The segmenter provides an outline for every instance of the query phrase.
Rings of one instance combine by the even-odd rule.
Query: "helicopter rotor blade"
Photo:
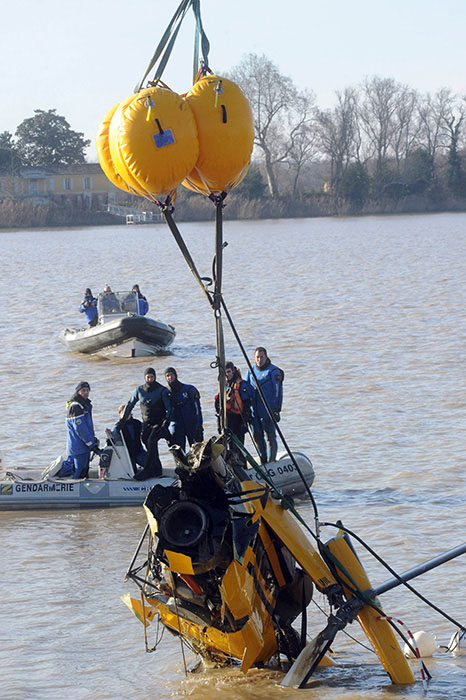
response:
[[[281,684],[282,686],[303,688],[305,684],[329,649],[333,642],[338,631],[344,627],[347,623],[330,614],[327,626],[308,644],[304,647],[288,671]]]

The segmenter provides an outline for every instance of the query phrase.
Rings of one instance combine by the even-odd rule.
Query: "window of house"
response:
[[[88,176],[84,177],[83,178],[83,189],[86,190],[91,190],[92,188],[92,181],[91,177],[86,177]]]
[[[49,181],[48,187],[49,191],[54,191],[54,182],[53,178],[50,178]]]
[[[37,194],[38,192],[38,184],[36,180],[30,180],[29,183],[29,190],[30,194]]]
[[[4,182],[0,182],[0,192],[5,192],[5,184]]]
[[[72,184],[72,178],[68,177],[65,177],[63,180],[63,188],[68,191],[73,189]]]

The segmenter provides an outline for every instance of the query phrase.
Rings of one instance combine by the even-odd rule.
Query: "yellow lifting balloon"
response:
[[[230,80],[210,74],[197,81],[185,97],[195,117],[199,142],[199,157],[194,168],[182,184],[190,189],[207,195],[227,192],[240,182],[247,172],[253,147],[254,135],[253,117],[248,101],[238,86]]]
[[[172,193],[181,182],[190,172],[198,159],[199,147],[195,120],[189,105],[181,96],[165,87],[156,86],[142,90],[121,103],[116,110],[110,124],[109,139],[111,156],[117,171],[128,186],[144,196],[153,199]]]
[[[121,178],[125,181],[127,185],[135,194],[152,199],[149,193],[141,187],[139,183],[129,170],[120,152],[119,143],[119,132],[120,124],[123,119],[123,110],[126,105],[129,104],[134,97],[134,94],[119,103],[110,122],[109,133],[109,144],[111,157],[117,172]]]
[[[114,185],[123,190],[129,192],[135,192],[126,183],[117,171],[111,156],[109,141],[109,131],[110,123],[119,104],[118,102],[106,115],[99,126],[96,138],[96,149],[98,158],[103,171],[107,177]]]

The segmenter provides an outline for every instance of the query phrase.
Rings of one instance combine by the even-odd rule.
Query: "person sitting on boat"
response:
[[[92,414],[92,404],[89,398],[90,386],[87,381],[80,381],[76,387],[73,395],[67,403],[67,416],[66,420],[67,430],[67,446],[68,462],[72,462],[72,479],[87,478],[90,460],[92,452],[98,452],[99,441],[95,436]]]
[[[249,383],[242,379],[240,371],[232,362],[228,361],[225,366],[226,384],[226,415],[227,427],[244,445],[244,440],[248,424],[251,420],[251,405],[253,397],[253,391]],[[215,398],[215,406],[217,415],[219,411],[219,400],[218,395]]]
[[[184,384],[179,381],[176,369],[172,367],[168,367],[165,371],[165,378],[171,393],[173,411],[169,429],[172,436],[172,444],[177,444],[184,452],[186,445],[186,438],[190,446],[195,442],[199,442],[203,440],[203,420],[200,402],[200,394],[196,387],[188,384]]]
[[[89,327],[93,327],[97,325],[98,321],[97,303],[97,299],[93,295],[90,288],[86,288],[83,301],[79,307],[79,313],[85,313],[87,322]]]
[[[248,370],[246,380],[250,385],[253,391],[252,412],[252,424],[254,440],[260,455],[261,463],[265,464],[268,461],[275,461],[278,447],[277,443],[275,425],[280,419],[280,413],[282,405],[284,372],[279,368],[271,363],[265,348],[261,346],[255,349],[253,372]],[[258,383],[273,416],[274,422],[270,417],[257,388]],[[268,456],[265,441],[265,435],[268,443]]]
[[[149,309],[149,305],[147,299],[140,291],[139,285],[135,284],[132,289],[132,293],[136,293],[137,297],[137,313],[142,316],[146,315]]]
[[[117,438],[121,433],[124,439],[132,464],[135,475],[137,472],[137,466],[146,467],[147,453],[141,441],[141,436],[143,424],[130,413],[129,416],[121,430],[117,429],[118,422],[111,431],[113,437]],[[121,404],[118,410],[119,419],[122,420],[126,408],[126,404]]]
[[[162,475],[162,466],[158,451],[158,442],[162,437],[169,440],[168,426],[171,420],[172,408],[171,395],[167,388],[156,381],[156,372],[152,367],[148,367],[144,372],[145,383],[134,390],[132,395],[126,406],[122,417],[114,427],[118,430],[122,430],[132,411],[137,402],[141,403],[142,427],[142,441],[147,449],[146,466],[135,475],[135,479],[144,480]]]
[[[121,311],[120,304],[115,294],[111,289],[110,285],[106,284],[104,288],[102,299],[102,309],[104,314],[114,313],[118,313]]]

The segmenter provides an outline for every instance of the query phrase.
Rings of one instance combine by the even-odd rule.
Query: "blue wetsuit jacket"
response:
[[[83,302],[79,307],[79,313],[85,313],[87,322],[89,324],[96,318],[97,314],[97,298],[86,296]],[[85,302],[88,302],[88,306],[84,306]]]
[[[284,375],[282,370],[267,360],[263,368],[259,369],[256,365],[253,365],[253,376],[249,369],[244,380],[249,383],[253,391],[252,411],[254,416],[258,418],[268,418],[268,413],[257,388],[257,383],[259,383],[263,393],[271,411],[280,413],[282,405],[283,391],[282,387]]]
[[[144,424],[155,425],[161,425],[171,418],[172,410],[172,406],[171,395],[168,389],[156,381],[151,384],[145,384],[136,388],[126,406],[124,414],[121,420],[121,424],[126,421],[137,402],[141,403],[141,415]]]
[[[92,404],[90,400],[82,397],[76,393],[67,404],[67,417],[66,421],[67,429],[67,455],[74,456],[89,453],[96,444],[92,415]]]
[[[143,316],[146,315],[149,309],[149,305],[145,296],[141,295],[140,297],[139,295],[137,302],[137,306],[138,314]]]
[[[187,384],[183,384],[177,381],[172,388],[171,392],[173,409],[170,428],[178,445],[178,438],[184,436],[187,438],[190,445],[194,442],[202,438],[200,434],[203,426],[203,419],[200,402],[200,394],[196,387]]]

